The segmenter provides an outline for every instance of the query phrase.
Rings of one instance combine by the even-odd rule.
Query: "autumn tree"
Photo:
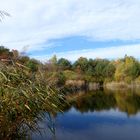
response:
[[[119,81],[123,81],[130,82],[136,78],[140,73],[140,65],[139,63],[134,57],[130,56],[128,57],[127,55],[124,59],[124,61],[120,61],[116,68],[115,77],[116,80]]]

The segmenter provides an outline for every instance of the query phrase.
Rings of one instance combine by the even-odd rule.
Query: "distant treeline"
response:
[[[127,56],[127,55],[123,58],[115,60],[101,59],[100,58],[94,59],[89,59],[82,57],[81,57],[72,64],[66,59],[62,58],[58,60],[56,64],[58,68],[64,71],[68,74],[69,73],[70,75],[70,73],[74,75],[74,73],[80,75],[76,78],[80,77],[88,81],[104,83],[107,82],[116,81],[118,82],[123,81],[129,83],[135,80],[139,81],[140,79],[140,63],[138,60],[131,56]],[[70,76],[69,74],[69,78],[70,78],[74,77],[72,75]]]
[[[1,46],[0,49],[0,57],[1,61],[5,61],[3,62],[7,64],[12,64],[12,61],[17,60],[20,64],[25,66],[29,68],[34,72],[39,70],[40,69],[46,72],[46,77],[50,78],[53,82],[56,78],[58,83],[64,82],[66,80],[85,80],[93,82],[98,82],[103,83],[107,82],[116,81],[118,82],[123,81],[129,83],[132,81],[140,81],[140,62],[135,58],[131,56],[127,56],[127,55],[120,59],[114,60],[102,59],[98,58],[94,59],[88,59],[84,57],[81,57],[73,63],[72,63],[68,60],[64,58],[57,59],[55,55],[49,60],[45,63],[41,63],[41,62],[35,59],[32,59],[27,56],[23,55],[20,55],[18,51],[16,50],[11,51],[5,47]]]

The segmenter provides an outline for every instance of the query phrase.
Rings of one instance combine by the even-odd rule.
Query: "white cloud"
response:
[[[140,39],[140,16],[139,18],[140,12],[140,0],[79,0],[43,0],[38,1],[30,0],[3,0],[5,1],[0,0],[0,9],[4,10],[8,12],[12,15],[10,18],[6,18],[0,25],[0,43],[7,46],[11,48],[16,48],[20,50],[23,46],[28,45],[30,46],[29,50],[35,50],[41,48],[41,45],[51,39],[61,38],[65,37],[74,36],[84,36],[89,38],[93,40],[133,40]]]
[[[140,44],[136,44],[138,45],[133,45],[117,46],[113,47],[99,48],[83,50],[71,51],[67,52],[55,53],[48,55],[36,56],[31,56],[41,60],[47,60],[51,58],[54,54],[56,54],[58,58],[61,58],[62,57],[67,59],[73,61],[77,60],[78,58],[82,56],[82,57],[91,58],[111,58],[109,59],[117,58],[121,58],[125,56],[126,55],[131,56],[135,56],[133,57],[139,58],[140,51],[139,47],[140,49]]]

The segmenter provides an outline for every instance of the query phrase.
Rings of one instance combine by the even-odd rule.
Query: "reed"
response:
[[[4,63],[0,62],[0,138],[12,138],[13,135],[17,134],[21,133],[24,130],[31,129],[35,129],[37,124],[37,120],[42,118],[44,112],[48,112],[50,114],[55,114],[59,111],[61,111],[62,102],[64,102],[64,95],[60,94],[58,90],[50,85],[48,86],[47,80],[44,76],[44,73],[40,71],[33,72],[27,67],[15,62],[11,65],[7,65]],[[17,132],[19,129],[18,133]]]

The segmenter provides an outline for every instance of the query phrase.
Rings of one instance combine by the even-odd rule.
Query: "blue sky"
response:
[[[6,17],[0,25],[0,44],[5,46],[11,49],[17,49],[20,51],[26,51],[28,55],[32,57],[43,61],[47,60],[55,54],[56,54],[58,58],[63,57],[71,60],[72,61],[76,60],[77,58],[81,56],[89,58],[112,58],[116,59],[124,56],[125,54],[135,56],[133,57],[139,58],[140,50],[140,8],[140,0],[79,0],[60,0],[62,1],[54,0],[43,0],[39,1],[29,0],[31,1],[23,0],[6,0],[4,1],[0,0],[0,9],[5,11],[11,14],[11,17]]]

